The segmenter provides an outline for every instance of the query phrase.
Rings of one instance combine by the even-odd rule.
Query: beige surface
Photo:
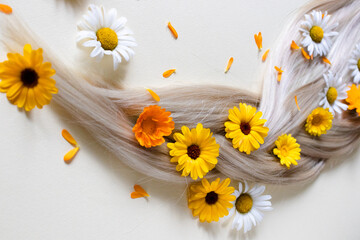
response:
[[[359,191],[360,175],[360,152],[356,152],[339,165],[330,166],[313,182],[307,185],[282,187],[269,185],[265,193],[273,195],[274,211],[265,214],[263,222],[246,236],[231,230],[229,222],[202,224],[192,217],[187,207],[185,194],[186,186],[169,184],[152,180],[125,167],[113,156],[105,152],[83,129],[63,119],[66,115],[59,106],[52,104],[41,111],[37,109],[26,115],[8,102],[4,94],[0,94],[0,152],[0,239],[142,239],[254,239],[360,239],[358,227],[360,223]],[[121,80],[124,86],[146,87],[178,84],[205,83],[225,84],[236,87],[245,87],[252,91],[259,91],[260,83],[256,81],[261,64],[253,38],[255,32],[262,31],[264,49],[272,47],[283,25],[294,10],[303,4],[303,0],[270,0],[266,1],[218,0],[105,0],[94,2],[118,9],[119,14],[128,18],[128,25],[134,32],[138,43],[135,58],[122,67]],[[75,45],[76,23],[85,11],[88,1],[55,0],[7,1],[29,26],[48,44],[71,61],[82,59],[83,51]],[[61,157],[72,147],[60,136],[63,127],[72,132],[81,146],[81,150],[72,163],[66,166]],[[141,184],[152,196],[148,199],[130,200],[130,192],[134,183]],[[165,26],[170,19],[179,34],[179,40],[174,40]],[[175,67],[178,73],[166,80],[161,77],[162,71]],[[234,63],[228,74],[222,73],[230,56],[234,56]],[[0,51],[0,59],[5,60],[5,52]]]

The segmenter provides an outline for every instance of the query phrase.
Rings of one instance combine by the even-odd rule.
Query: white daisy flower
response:
[[[302,22],[300,30],[304,38],[301,43],[304,48],[306,48],[310,56],[313,55],[314,57],[319,56],[326,56],[331,48],[332,42],[331,38],[339,33],[332,30],[338,25],[338,23],[331,25],[328,24],[330,17],[326,11],[323,15],[321,11],[317,11],[313,10],[310,15],[306,14],[305,17],[305,21]]]
[[[359,84],[360,80],[360,44],[357,44],[354,51],[353,50],[352,57],[349,62],[350,64],[349,68],[352,70],[352,74],[351,74],[354,79],[353,80],[355,84]]]
[[[112,55],[113,59],[114,70],[116,70],[123,57],[127,62],[134,55],[134,51],[130,48],[137,45],[134,38],[130,35],[134,33],[125,26],[127,19],[123,17],[117,19],[117,10],[113,8],[106,12],[104,7],[91,4],[89,7],[87,15],[83,15],[83,20],[78,23],[79,30],[77,37],[77,42],[83,42],[83,46],[94,48],[90,55],[91,57],[95,57],[100,62],[104,55]]]
[[[235,190],[232,195],[236,196],[236,200],[231,203],[235,206],[229,211],[229,215],[224,218],[227,219],[235,214],[232,225],[232,228],[235,229],[235,228],[239,231],[244,226],[244,233],[248,232],[254,226],[262,221],[263,215],[262,211],[268,211],[272,210],[270,199],[271,199],[271,195],[262,195],[265,190],[265,186],[259,185],[254,186],[252,189],[249,189],[247,182],[245,180],[245,189],[242,188],[242,183],[239,183],[239,191]]]
[[[319,93],[320,97],[321,95],[321,100],[319,104],[321,106],[324,108],[329,108],[329,111],[335,116],[335,112],[339,113],[343,110],[347,110],[348,106],[340,101],[347,98],[347,94],[346,93],[347,87],[346,85],[341,78],[336,79],[334,75],[330,70],[328,73],[323,75],[326,83],[326,87],[325,87],[323,92]]]

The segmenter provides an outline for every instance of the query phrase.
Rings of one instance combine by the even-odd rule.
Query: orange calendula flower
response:
[[[227,73],[231,67],[233,62],[233,57],[229,57],[231,58],[228,60],[228,63],[225,70],[225,73]]]
[[[149,197],[150,195],[139,185],[135,184],[134,187],[134,192],[131,193],[131,198],[134,199],[144,197]]]
[[[357,87],[354,83],[350,88],[349,92],[348,90],[347,93],[348,97],[346,98],[346,102],[350,103],[349,104],[348,109],[351,110],[356,109],[356,111],[360,116],[360,87]]]
[[[160,102],[160,97],[152,90],[151,89],[147,89],[148,92],[150,93],[154,100],[158,102],[159,100]]]
[[[148,148],[161,145],[165,141],[163,137],[165,136],[169,136],[174,128],[174,122],[170,116],[171,112],[167,112],[166,109],[160,107],[156,105],[150,105],[152,106],[145,107],[143,111],[140,115],[135,125],[132,130],[135,134],[135,136],[140,145]]]
[[[12,8],[9,6],[4,4],[0,4],[0,11],[6,14],[11,14],[12,12]]]
[[[262,58],[263,63],[265,60],[266,60],[269,53],[270,49],[267,49],[263,55]]]
[[[255,42],[259,50],[263,49],[262,48],[262,35],[260,31],[257,36],[257,34],[254,34],[254,36]]]
[[[178,38],[178,34],[174,27],[172,26],[170,22],[168,22],[168,27],[171,32],[173,35],[176,40]]]
[[[294,42],[296,41],[292,41],[291,45],[291,49],[297,50],[301,48]]]
[[[76,141],[70,133],[65,129],[62,130],[62,135],[64,138],[66,140],[75,147],[67,153],[66,153],[64,157],[64,161],[67,163],[70,163],[75,156],[79,150],[80,148]]]
[[[280,82],[282,77],[282,73],[284,72],[281,68],[280,66],[280,68],[276,66],[274,67],[277,72],[278,72],[277,81]]]
[[[163,77],[166,78],[170,77],[174,72],[175,74],[176,69],[171,69],[169,70],[168,70],[163,73]]]

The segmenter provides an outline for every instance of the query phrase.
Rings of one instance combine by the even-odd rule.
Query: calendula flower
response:
[[[325,108],[329,108],[329,111],[335,116],[335,112],[339,113],[343,110],[347,110],[347,105],[340,101],[346,98],[346,90],[347,86],[343,82],[342,78],[335,78],[334,74],[330,71],[328,73],[323,75],[326,83],[326,87],[325,87],[323,92],[320,93],[321,98],[322,98],[319,104],[321,106]]]
[[[280,136],[279,136],[277,140],[275,143],[276,147],[273,150],[273,152],[280,160],[281,165],[286,165],[289,169],[291,164],[295,165],[299,164],[295,161],[300,159],[300,151],[301,153],[300,145],[297,143],[295,138],[290,135],[292,134],[284,134]]]
[[[51,78],[55,73],[55,70],[51,68],[51,63],[47,62],[43,63],[42,49],[32,50],[31,45],[28,44],[24,46],[24,55],[9,53],[7,56],[9,60],[0,63],[0,92],[7,93],[8,100],[13,104],[28,111],[32,110],[36,106],[41,109],[44,105],[49,104],[53,94],[57,94],[58,90],[55,86],[56,81]]]
[[[327,130],[330,130],[332,126],[332,122],[333,116],[331,112],[330,112],[328,108],[325,109],[321,107],[317,107],[319,108],[314,109],[311,113],[307,118],[305,126],[305,130],[311,135],[316,136],[321,136],[322,134],[326,134]]]
[[[80,21],[78,25],[79,31],[77,38],[77,42],[83,42],[83,46],[93,48],[90,56],[95,58],[99,61],[106,55],[111,55],[113,58],[114,71],[118,68],[119,63],[122,62],[122,58],[129,62],[130,57],[134,55],[132,48],[137,45],[134,38],[130,35],[134,34],[125,26],[127,19],[123,17],[117,19],[117,10],[113,8],[106,12],[104,6],[96,6],[90,3],[87,15],[83,15],[83,21]]]
[[[360,80],[360,44],[358,44],[355,46],[355,50],[353,51],[351,59],[349,61],[350,65],[349,67],[352,71],[352,75],[354,83],[359,84]]]
[[[198,122],[196,128],[190,130],[188,127],[184,126],[181,129],[183,133],[175,133],[174,135],[175,143],[168,143],[167,145],[170,149],[170,155],[173,156],[170,161],[178,164],[176,168],[177,171],[182,171],[182,176],[187,176],[190,174],[191,178],[195,180],[198,178],[203,178],[208,172],[214,168],[217,163],[217,158],[219,155],[219,149],[220,145],[216,143],[215,137],[212,137],[211,131],[207,128],[203,128],[202,124]]]
[[[304,48],[307,48],[308,53],[311,57],[312,54],[314,57],[319,56],[326,56],[330,49],[332,44],[332,37],[339,34],[333,30],[338,24],[329,25],[330,15],[328,15],[326,11],[323,15],[321,11],[317,11],[313,10],[310,15],[306,14],[305,17],[305,21],[302,22],[300,30],[304,38],[301,43]]]
[[[350,89],[347,93],[348,97],[346,98],[346,102],[350,103],[349,104],[348,109],[351,110],[356,109],[356,111],[360,116],[360,89],[358,85],[358,87],[354,84],[353,84]]]
[[[235,206],[229,211],[229,215],[225,219],[229,218],[235,214],[232,225],[232,228],[235,229],[235,228],[239,231],[244,226],[244,233],[245,233],[251,230],[253,226],[255,226],[261,222],[263,218],[263,214],[262,211],[271,211],[272,209],[270,200],[272,196],[268,195],[262,195],[265,190],[265,186],[261,185],[256,185],[250,190],[247,183],[245,180],[245,188],[243,189],[242,183],[239,183],[239,190],[235,190],[232,195],[236,198],[233,202],[230,202]]]
[[[165,111],[167,110],[156,105],[145,107],[143,111],[140,115],[135,125],[132,130],[135,134],[135,136],[141,146],[148,148],[160,145],[165,141],[164,136],[169,136],[174,128],[174,122],[170,116],[172,112]]]
[[[267,127],[264,127],[266,120],[261,118],[263,112],[255,112],[258,110],[256,108],[246,104],[240,103],[239,108],[235,107],[233,109],[229,109],[229,115],[228,117],[230,121],[225,122],[226,137],[232,139],[232,143],[234,148],[238,148],[240,152],[244,152],[249,155],[252,151],[259,149],[260,145],[264,143],[264,138],[266,137],[269,130]]]
[[[195,184],[191,185],[189,189],[188,202],[188,206],[192,211],[193,217],[199,216],[200,222],[208,221],[206,222],[218,221],[222,217],[228,215],[228,208],[232,208],[233,204],[230,202],[235,200],[237,198],[232,194],[234,191],[234,187],[229,187],[230,181],[229,177],[221,182],[220,183],[220,178],[218,178],[210,184],[207,179],[203,178],[200,184]]]

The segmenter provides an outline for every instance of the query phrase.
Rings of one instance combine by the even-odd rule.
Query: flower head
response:
[[[234,191],[234,187],[229,187],[230,179],[228,178],[220,182],[220,178],[218,178],[210,184],[207,179],[203,178],[201,183],[191,185],[189,189],[188,202],[188,206],[192,211],[193,217],[199,216],[200,222],[205,222],[218,221],[222,217],[228,215],[228,208],[232,208],[234,204],[230,203],[230,202],[235,200],[236,196],[231,195]]]
[[[346,98],[346,102],[350,103],[349,104],[348,109],[351,110],[356,109],[356,111],[360,116],[360,89],[359,85],[358,88],[354,83],[350,88],[349,92],[348,90],[347,93],[348,97]]]
[[[203,178],[208,172],[214,168],[217,163],[217,158],[219,155],[219,151],[220,145],[216,143],[216,139],[212,135],[210,129],[204,128],[200,122],[195,128],[190,130],[188,127],[185,126],[181,127],[182,133],[175,133],[174,135],[175,143],[168,143],[167,145],[170,149],[170,155],[173,156],[170,161],[178,163],[176,170],[178,171],[182,171],[182,176],[187,176],[190,174],[191,178],[195,180],[199,177],[199,178]]]
[[[137,139],[141,146],[148,148],[160,145],[165,141],[163,136],[167,136],[171,134],[171,133],[174,128],[174,122],[170,116],[171,112],[167,112],[166,109],[159,107],[161,106],[153,105],[151,106],[145,107],[143,111],[140,115],[135,125],[132,130],[135,134],[136,139]]]
[[[53,94],[57,94],[58,90],[55,86],[56,81],[51,78],[55,73],[55,70],[51,68],[51,63],[47,62],[43,63],[42,49],[32,50],[31,45],[28,44],[24,46],[24,56],[17,53],[11,53],[7,54],[8,60],[0,63],[0,79],[2,80],[0,83],[0,92],[7,93],[8,100],[13,104],[28,111],[32,110],[36,106],[41,109],[44,105],[49,104]]]
[[[99,62],[103,57],[105,55],[111,55],[113,59],[114,70],[116,70],[123,57],[127,62],[134,53],[134,51],[130,48],[136,46],[135,39],[131,36],[132,32],[125,26],[127,19],[123,17],[117,19],[117,10],[113,8],[106,12],[104,6],[96,6],[90,3],[88,14],[83,16],[84,20],[78,23],[79,32],[77,38],[77,42],[83,42],[83,46],[93,48],[90,56],[95,57]]]
[[[239,108],[235,107],[233,109],[229,109],[229,115],[228,117],[230,121],[225,122],[226,137],[232,139],[233,147],[239,149],[239,151],[249,154],[253,151],[258,149],[261,146],[259,145],[264,143],[264,138],[266,137],[269,130],[268,128],[263,126],[267,120],[261,119],[262,113],[260,112],[256,112],[256,108],[246,104],[240,103]]]
[[[297,165],[298,163],[295,161],[300,159],[300,151],[301,153],[300,145],[297,143],[295,138],[290,135],[292,134],[286,135],[288,134],[284,134],[280,136],[279,136],[277,140],[278,141],[275,141],[276,148],[273,149],[273,153],[280,159],[281,166],[285,164],[289,169],[291,164]]]
[[[305,21],[302,22],[300,30],[304,38],[301,43],[307,50],[310,56],[314,54],[314,57],[319,56],[325,56],[329,51],[332,44],[331,38],[339,33],[332,31],[338,24],[329,25],[328,23],[330,19],[330,15],[328,15],[326,11],[323,15],[321,11],[317,11],[313,10],[310,15],[306,14],[305,17]]]
[[[351,74],[353,78],[354,83],[359,84],[360,80],[360,44],[358,44],[355,46],[355,50],[353,51],[351,59],[349,61],[350,65],[349,67],[352,72],[352,74]]]
[[[228,216],[225,218],[229,218],[235,214],[235,217],[232,224],[232,228],[235,229],[235,228],[239,231],[244,226],[244,233],[245,233],[252,229],[253,226],[255,226],[262,221],[263,217],[262,211],[268,211],[272,210],[270,199],[271,199],[271,195],[262,195],[265,190],[265,186],[257,185],[250,190],[246,181],[245,182],[245,188],[243,189],[242,185],[243,184],[239,183],[239,191],[235,190],[233,194],[236,198],[232,203],[234,206],[230,211]]]
[[[333,116],[331,112],[330,112],[328,108],[324,109],[324,108],[319,107],[315,109],[311,112],[311,113],[307,118],[305,126],[305,130],[311,135],[316,136],[321,136],[322,134],[326,134],[327,130],[330,130],[332,126],[332,122]]]
[[[326,84],[326,88],[325,86],[324,91],[319,94],[322,98],[319,104],[321,106],[325,108],[329,108],[329,111],[335,116],[335,112],[339,113],[343,110],[347,110],[347,105],[340,101],[346,98],[346,88],[347,88],[345,83],[343,83],[342,78],[337,78],[337,80],[331,71],[329,71],[328,74],[323,74]]]

